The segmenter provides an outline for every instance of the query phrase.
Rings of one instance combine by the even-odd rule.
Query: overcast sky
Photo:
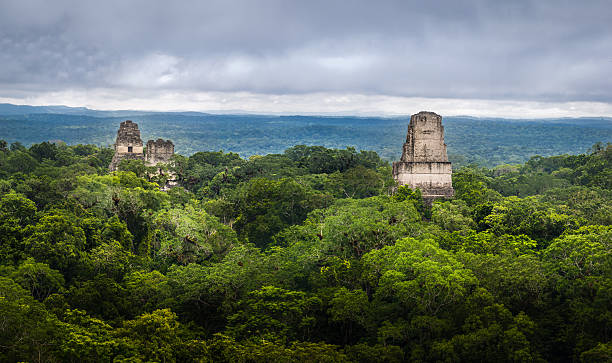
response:
[[[410,114],[425,109],[448,115],[530,117],[581,116],[612,116],[612,1],[571,0],[429,1],[244,0],[119,1],[0,0],[0,102],[27,104],[61,104],[102,109],[128,109],[308,113],[377,114],[381,115]]]

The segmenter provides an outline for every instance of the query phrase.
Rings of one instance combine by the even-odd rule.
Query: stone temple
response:
[[[143,143],[140,136],[138,125],[130,120],[122,121],[117,134],[116,142],[114,146],[115,152],[109,167],[110,171],[116,171],[121,160],[144,160],[147,166],[155,166],[160,163],[170,163],[174,153],[174,144],[169,140],[158,139],[157,141],[149,140],[147,143],[146,155],[143,151]]]
[[[117,132],[116,142],[114,146],[115,152],[109,167],[110,171],[116,171],[121,160],[137,159],[144,160],[143,149],[143,143],[140,136],[140,132],[137,124],[132,122],[131,120],[126,120],[128,121],[121,122],[119,130]]]
[[[393,177],[399,185],[407,185],[412,189],[420,189],[425,202],[431,203],[435,198],[453,198],[454,192],[452,185],[452,168],[447,155],[446,145],[444,141],[444,129],[441,116],[431,112],[423,111],[411,116],[406,141],[403,146],[403,151],[400,161],[393,162]]]

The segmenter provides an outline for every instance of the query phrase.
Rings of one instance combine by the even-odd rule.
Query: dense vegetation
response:
[[[374,117],[281,116],[235,115],[213,115],[193,113],[139,113],[93,112],[89,115],[43,114],[31,114],[38,109],[24,109],[22,114],[2,114],[9,111],[0,106],[0,136],[10,143],[20,141],[26,146],[50,140],[61,140],[71,145],[89,143],[101,146],[109,146],[114,143],[119,122],[130,119],[139,124],[143,140],[162,138],[174,140],[177,154],[188,155],[204,150],[220,150],[237,153],[243,158],[281,152],[297,144],[320,145],[329,148],[354,147],[358,150],[373,150],[384,160],[396,160],[400,157],[402,144],[405,140],[409,117],[386,118]],[[445,116],[443,122],[445,127],[449,156],[455,167],[465,166],[474,163],[481,166],[492,167],[504,163],[524,163],[533,155],[551,156],[562,154],[576,154],[584,152],[596,142],[612,142],[612,118],[549,119],[527,120],[489,119]]]
[[[533,158],[523,165],[502,165],[495,168],[463,167],[452,176],[457,198],[424,206],[418,192],[402,187],[392,196],[388,192],[392,184],[389,165],[373,152],[294,146],[283,153],[242,159],[235,153],[199,152],[189,157],[177,156],[174,168],[182,187],[160,192],[163,177],[150,177],[147,168],[139,162],[123,162],[117,173],[107,173],[113,150],[89,145],[66,146],[43,143],[26,148],[18,143],[0,143],[0,361],[204,361],[227,362],[312,361],[328,362],[469,361],[609,361],[612,354],[612,146],[596,144],[588,154]]]

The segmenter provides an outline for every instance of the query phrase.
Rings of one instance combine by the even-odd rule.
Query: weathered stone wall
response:
[[[115,153],[109,167],[110,171],[115,171],[122,159],[144,159],[143,150],[143,143],[140,137],[140,132],[136,123],[133,123],[130,119],[120,123],[120,127],[117,133],[117,138],[114,146],[115,150]]]
[[[448,159],[444,137],[444,129],[442,125],[442,117],[432,112],[422,112],[411,116],[406,141],[403,146],[403,152],[400,161],[393,163],[393,176],[399,185],[407,185],[414,189],[419,188],[424,198],[430,201],[439,197],[451,197],[455,194],[452,185],[452,167]]]
[[[407,139],[404,145],[401,161],[410,162],[448,162],[446,147],[444,140],[444,130],[441,116],[431,112],[421,112],[412,116],[408,128]]]
[[[147,143],[145,159],[146,164],[150,166],[154,166],[160,163],[169,163],[174,155],[174,145],[171,140],[164,140],[160,138],[155,141],[149,140]]]

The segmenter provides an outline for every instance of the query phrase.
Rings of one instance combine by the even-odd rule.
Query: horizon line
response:
[[[196,113],[206,115],[249,116],[296,116],[319,117],[342,117],[365,118],[401,118],[410,117],[418,112],[427,111],[439,113],[439,111],[423,109],[412,114],[408,113],[404,114],[365,112],[361,113],[357,112],[344,111],[328,112],[310,112],[270,111],[252,111],[236,109],[234,110],[208,110],[204,111],[200,110],[184,109],[156,110],[152,109],[121,109],[91,108],[87,106],[70,106],[63,104],[19,104],[8,102],[1,102],[0,106],[4,105],[16,107],[64,108],[76,111],[83,109],[90,112],[113,113],[147,113],[151,114],[155,113],[159,114],[170,113]],[[532,116],[520,117],[496,116],[479,116],[467,114],[448,114],[441,117],[458,118],[491,119],[518,120],[544,120],[567,119],[601,119],[612,121],[612,116],[599,115],[597,116],[559,116],[537,117]],[[63,113],[58,110],[54,113],[49,110],[38,114],[62,114],[69,115],[69,113]],[[90,117],[98,117],[98,116],[82,114],[75,114]],[[0,115],[8,116],[12,113],[3,114],[0,109]],[[115,117],[128,117],[129,115]],[[28,114],[36,114],[38,113],[25,113]]]

